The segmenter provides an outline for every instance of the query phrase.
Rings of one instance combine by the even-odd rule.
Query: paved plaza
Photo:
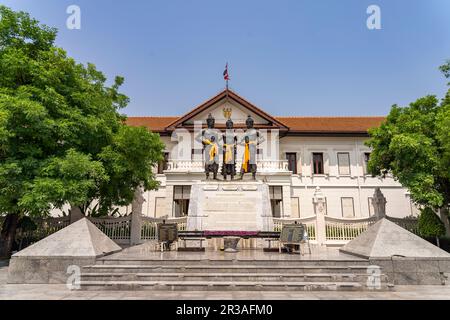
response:
[[[220,250],[209,249],[204,252],[194,252],[166,251],[162,252],[155,250],[155,243],[150,241],[142,244],[126,248],[121,251],[99,259],[100,260],[191,260],[229,260],[252,261],[260,261],[301,260],[324,261],[328,262],[333,261],[365,261],[366,259],[359,258],[355,256],[343,253],[335,248],[327,248],[311,244],[311,254],[306,254],[302,255],[296,254],[281,254],[277,251],[271,252],[265,252],[262,250],[242,249],[235,253],[226,253]],[[307,251],[306,245],[302,245],[302,250]]]

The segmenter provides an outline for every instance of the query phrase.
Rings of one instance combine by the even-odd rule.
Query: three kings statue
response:
[[[237,143],[237,138],[234,132],[233,127],[234,125],[232,120],[228,119],[226,123],[226,129],[225,133],[222,138],[223,140],[223,154],[222,175],[226,181],[228,174],[231,178],[232,181],[236,173],[236,165]]]
[[[266,140],[260,135],[259,131],[254,128],[254,121],[250,115],[249,115],[246,121],[246,125],[247,129],[243,138],[239,144],[244,146],[244,152],[242,164],[241,169],[241,178],[242,180],[245,173],[252,173],[253,180],[256,180],[257,166],[257,155],[258,145],[264,142]]]
[[[219,163],[219,154],[222,149],[222,175],[226,181],[229,175],[232,181],[236,175],[237,145],[244,146],[243,159],[240,174],[240,179],[242,179],[246,173],[251,173],[254,181],[256,181],[258,145],[266,140],[261,136],[258,130],[254,128],[254,121],[249,114],[245,124],[247,128],[241,141],[238,144],[238,139],[234,131],[234,125],[230,117],[226,123],[226,128],[225,133],[220,134],[219,130],[215,129],[215,119],[210,113],[207,119],[207,128],[203,130],[197,135],[196,140],[203,144],[204,159],[206,179],[209,179],[211,172],[215,181],[217,178]]]
[[[196,138],[197,141],[203,144],[204,152],[204,157],[206,178],[208,179],[211,173],[213,173],[213,179],[216,180],[219,166],[219,149],[218,145],[219,141],[219,137],[218,130],[214,129],[215,124],[215,120],[210,113],[206,121],[207,123],[207,128],[201,131],[199,135]]]

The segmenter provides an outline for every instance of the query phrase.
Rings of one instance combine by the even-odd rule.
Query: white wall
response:
[[[283,216],[296,216],[296,212],[291,212],[292,207],[291,200],[299,200],[300,217],[314,216],[314,211],[312,199],[316,187],[320,187],[327,198],[327,208],[329,216],[342,217],[341,197],[349,197],[354,199],[354,205],[355,217],[369,217],[369,203],[368,198],[372,196],[376,187],[380,187],[387,200],[387,215],[394,217],[404,217],[412,214],[417,216],[417,209],[411,203],[408,191],[392,178],[379,179],[364,174],[363,154],[371,150],[364,145],[365,138],[361,137],[285,137],[280,139],[280,159],[284,160],[286,152],[297,152],[298,174],[294,175],[284,174],[268,174],[264,178],[270,186],[283,186]],[[144,194],[143,214],[152,217],[167,215],[172,216],[173,185],[191,185],[204,178],[202,173],[180,173],[167,175],[156,175],[161,184],[159,190],[149,191]],[[311,159],[312,152],[322,152],[327,155],[324,160],[327,174],[316,176],[312,174]],[[337,161],[337,152],[350,152],[351,174],[346,176],[339,175]],[[170,137],[161,137],[166,146],[166,151],[171,151],[176,144]],[[121,208],[121,213],[127,212],[131,208]],[[174,159],[175,155],[170,154],[169,158]],[[156,211],[157,201],[159,207]],[[54,214],[59,215],[55,210]]]
[[[354,199],[354,209],[356,217],[369,217],[369,203],[368,198],[372,196],[376,187],[380,187],[387,200],[387,215],[395,217],[402,217],[417,213],[412,206],[406,189],[393,179],[389,177],[385,179],[375,178],[365,174],[363,155],[371,150],[364,144],[365,138],[361,137],[286,137],[281,139],[280,146],[280,154],[284,160],[286,152],[297,152],[297,175],[292,175],[291,181],[292,187],[292,196],[300,198],[300,215],[306,217],[314,214],[312,200],[315,188],[320,187],[327,198],[328,215],[342,218],[341,197],[349,197]],[[325,175],[313,175],[311,163],[313,152],[324,152]],[[350,156],[350,175],[339,175],[337,156],[338,152],[348,152]]]

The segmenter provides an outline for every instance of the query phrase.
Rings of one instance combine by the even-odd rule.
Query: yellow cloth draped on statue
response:
[[[224,144],[225,152],[225,163],[227,164],[233,161],[233,150],[234,144]]]
[[[256,145],[257,143],[253,141],[249,141],[251,142],[245,143],[244,158],[242,165],[242,170],[243,168],[244,173],[248,173],[248,167],[251,156],[250,153],[250,144],[254,144]]]
[[[207,139],[202,142],[206,145],[211,145],[211,147],[209,151],[210,160],[209,161],[213,162],[215,157],[216,156],[218,152],[218,148],[217,143],[211,142],[211,141]]]

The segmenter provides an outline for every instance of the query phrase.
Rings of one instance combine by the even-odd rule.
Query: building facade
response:
[[[232,91],[226,89],[181,117],[128,117],[127,124],[134,126],[143,126],[160,135],[165,145],[164,159],[155,170],[160,186],[158,190],[145,192],[144,216],[155,217],[180,217],[188,215],[191,185],[205,179],[203,147],[195,139],[205,126],[208,115],[214,116],[216,129],[223,133],[227,119],[234,121],[234,129],[239,141],[244,136],[246,119],[251,116],[254,121],[254,126],[261,134],[263,142],[258,147],[257,164],[258,170],[257,179],[269,185],[273,217],[288,218],[296,218],[309,217],[315,215],[313,199],[315,190],[318,186],[326,197],[326,216],[340,218],[367,218],[374,214],[371,201],[375,188],[380,187],[387,200],[386,213],[392,217],[417,216],[418,212],[411,200],[407,190],[391,177],[381,178],[373,177],[366,172],[371,150],[364,144],[368,137],[367,129],[381,125],[384,117],[288,117],[272,116]],[[239,172],[243,153],[243,146],[237,146],[237,172]],[[243,179],[252,179],[250,174]]]

